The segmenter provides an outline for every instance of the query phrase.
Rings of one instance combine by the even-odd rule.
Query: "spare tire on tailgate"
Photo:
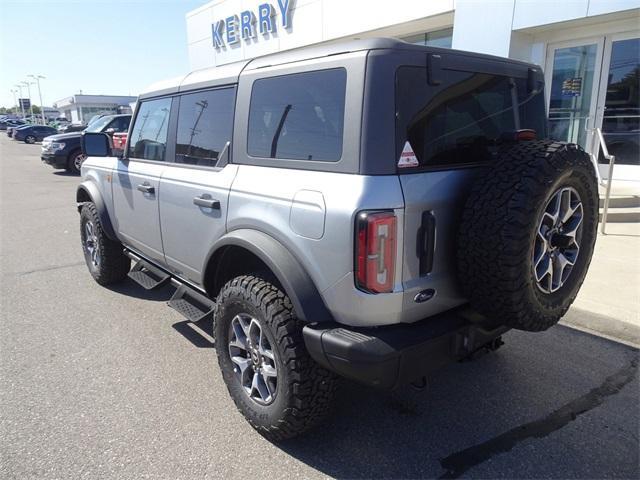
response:
[[[495,163],[477,179],[464,208],[458,236],[458,272],[463,291],[475,309],[487,317],[490,324],[501,324],[528,331],[542,331],[557,323],[573,302],[584,279],[592,256],[598,223],[598,189],[594,167],[588,155],[577,145],[542,140],[517,143],[503,149]]]

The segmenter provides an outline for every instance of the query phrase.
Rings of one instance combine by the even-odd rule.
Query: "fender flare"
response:
[[[234,246],[241,247],[249,251],[265,263],[277,279],[291,300],[298,318],[306,323],[332,321],[333,317],[327,308],[313,281],[301,264],[282,243],[261,231],[249,229],[239,229],[228,233],[217,241],[210,250],[205,263],[205,278],[210,273],[209,268],[216,268],[216,264],[210,265],[210,260],[223,248],[227,246]]]
[[[78,211],[80,211],[83,196],[85,195],[90,198],[91,202],[95,204],[98,212],[102,228],[107,237],[114,241],[118,241],[118,239],[113,228],[105,203],[99,190],[95,183],[89,180],[86,180],[77,187],[76,196],[76,200],[78,204]]]

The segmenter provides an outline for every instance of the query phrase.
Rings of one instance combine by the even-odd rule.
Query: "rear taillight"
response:
[[[536,139],[536,131],[531,129],[522,129],[516,131],[516,140],[519,141],[531,141]]]
[[[383,212],[361,212],[358,216],[356,222],[355,270],[356,286],[360,289],[372,293],[383,293],[392,291],[394,282],[396,253],[396,217],[394,213],[387,211]]]

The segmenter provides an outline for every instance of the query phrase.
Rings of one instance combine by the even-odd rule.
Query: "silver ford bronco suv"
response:
[[[85,132],[82,147],[87,155],[77,193],[83,251],[90,274],[102,286],[130,278],[148,290],[170,283],[178,287],[168,304],[192,322],[212,322],[218,363],[232,399],[252,426],[272,441],[292,437],[315,425],[329,410],[338,378],[344,377],[390,391],[421,380],[431,371],[483,348],[496,348],[507,329],[543,331],[557,323],[572,303],[587,273],[596,237],[598,193],[593,161],[580,147],[547,139],[543,73],[538,66],[486,55],[418,46],[391,39],[370,39],[297,50],[195,72],[154,86],[140,95],[123,155],[113,156],[108,135]]]

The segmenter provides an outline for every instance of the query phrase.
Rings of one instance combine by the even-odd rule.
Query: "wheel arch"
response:
[[[72,147],[67,154],[67,160],[68,162],[71,161],[72,157],[75,153],[79,151],[81,152],[82,150],[81,146],[79,145]]]
[[[113,228],[106,206],[98,188],[91,180],[86,180],[77,187],[76,198],[78,212],[80,212],[83,203],[87,202],[91,202],[95,204],[97,209],[102,227],[108,238],[115,241],[119,241]]]
[[[227,234],[214,244],[207,257],[204,270],[203,281],[206,291],[211,297],[215,297],[224,284],[233,276],[251,273],[251,269],[267,268],[274,276],[291,300],[298,318],[305,322],[331,321],[332,317],[314,283],[299,261],[276,239],[260,231],[248,229],[239,229]],[[231,265],[231,270],[227,269]]]

